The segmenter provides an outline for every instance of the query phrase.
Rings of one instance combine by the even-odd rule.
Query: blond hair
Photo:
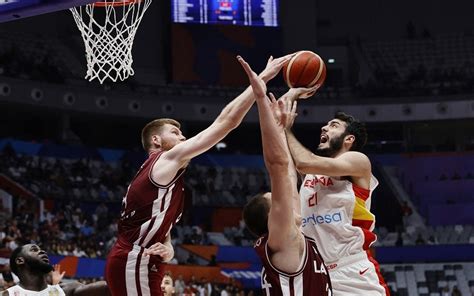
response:
[[[161,132],[161,128],[166,124],[170,124],[179,128],[181,127],[180,123],[177,121],[173,119],[167,118],[159,118],[161,119],[156,119],[146,124],[142,130],[141,135],[141,139],[143,148],[147,151],[152,147],[151,139],[152,135],[156,134]]]

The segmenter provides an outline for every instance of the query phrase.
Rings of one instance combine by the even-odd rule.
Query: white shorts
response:
[[[360,253],[343,258],[336,262],[332,263],[326,263],[329,273],[334,296],[389,296],[390,293],[384,280],[380,273],[379,264],[366,252],[360,252]]]

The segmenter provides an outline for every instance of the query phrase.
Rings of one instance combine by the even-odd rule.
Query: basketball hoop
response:
[[[83,38],[85,45],[87,64],[87,73],[85,78],[91,81],[97,78],[101,84],[108,78],[115,82],[120,79],[122,81],[135,74],[132,68],[133,59],[132,54],[133,41],[138,27],[145,12],[153,0],[110,0],[108,1],[101,1],[83,6],[70,9]]]

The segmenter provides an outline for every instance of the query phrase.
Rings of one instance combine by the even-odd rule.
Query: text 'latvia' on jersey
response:
[[[356,254],[367,250],[377,238],[373,232],[375,224],[375,216],[370,212],[372,191],[379,185],[377,179],[372,175],[370,182],[370,189],[361,188],[348,180],[335,177],[307,174],[301,186],[300,193],[300,200],[302,216],[302,230],[305,235],[314,239],[319,247],[322,256],[328,264],[338,261],[340,258]]]
[[[286,273],[273,266],[270,259],[271,254],[267,244],[269,236],[265,235],[257,240],[254,247],[263,265],[261,277],[261,284],[264,295],[269,296],[281,296],[285,295],[298,296],[332,296],[332,290],[328,272],[323,260],[319,254],[315,241],[305,236],[305,249],[299,270],[293,273]]]
[[[166,185],[160,185],[154,182],[151,178],[151,171],[155,162],[161,157],[162,152],[151,153],[148,159],[144,162],[127,189],[127,193],[123,200],[120,220],[118,226],[119,239],[125,240],[130,243],[144,247],[148,247],[157,242],[164,242],[166,236],[173,225],[179,221],[183,210],[184,200],[184,182],[183,177],[184,169],[179,170],[173,181]]]

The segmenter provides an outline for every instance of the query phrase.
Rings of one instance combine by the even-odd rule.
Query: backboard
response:
[[[63,10],[73,7],[80,6],[96,2],[98,0],[0,0],[0,23],[19,19],[36,15],[48,13],[56,11]]]

